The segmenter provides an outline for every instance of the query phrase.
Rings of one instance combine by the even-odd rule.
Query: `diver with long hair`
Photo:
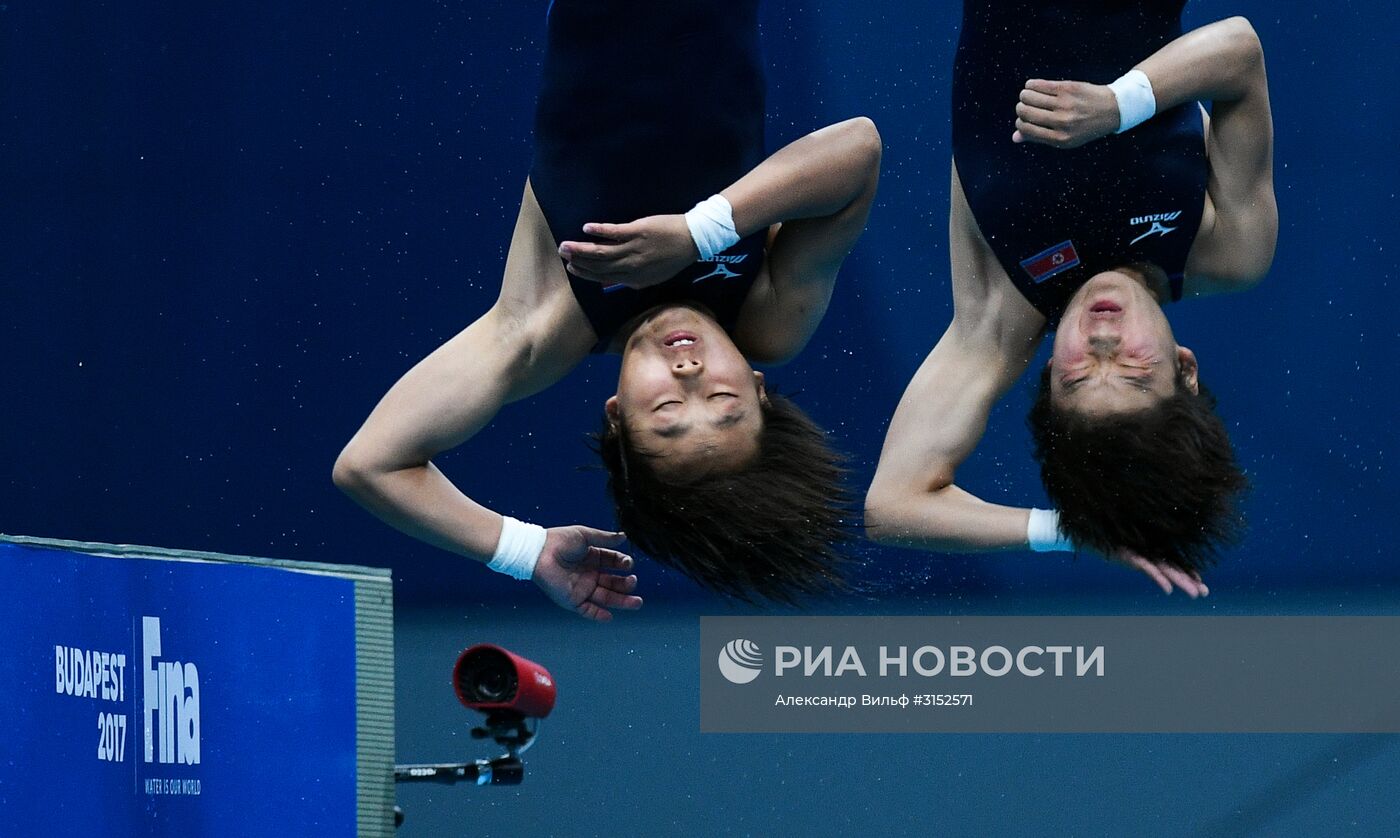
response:
[[[1251,24],[1237,16],[1182,34],[1183,2],[1018,2],[966,3],[954,71],[952,130],[954,158],[949,228],[954,319],[909,384],[894,414],[866,501],[866,532],[878,542],[941,551],[1089,549],[1148,574],[1167,594],[1177,587],[1194,597],[1209,593],[1199,574],[1242,529],[1239,499],[1247,484],[1193,352],[1177,343],[1161,306],[1180,297],[1249,289],[1265,275],[1273,259],[1278,223],[1272,181],[1272,124],[1262,49]],[[1037,510],[987,503],[955,484],[955,470],[974,450],[993,406],[1024,372],[1045,332],[1054,330],[1054,344],[1029,421],[1043,483],[1055,509]]]
[[[757,0],[733,3],[554,0],[547,14],[547,45],[535,122],[535,151],[497,301],[490,310],[406,373],[383,398],[335,462],[334,482],[369,510],[407,534],[539,585],[554,602],[596,621],[641,605],[631,558],[617,550],[625,535],[581,526],[539,527],[487,509],[457,489],[431,459],[473,437],[503,405],[536,394],[559,380],[592,352],[621,352],[622,365],[616,393],[604,406],[600,446],[620,525],[634,545],[710,588],[738,597],[785,601],[841,585],[846,512],[840,460],[816,425],[788,400],[772,392],[751,363],[782,363],[801,351],[826,311],[839,267],[864,228],[877,185],[882,145],[872,121],[856,118],[816,131],[764,157],[764,77],[758,42]]]

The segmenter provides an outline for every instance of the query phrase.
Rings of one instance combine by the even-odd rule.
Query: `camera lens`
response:
[[[466,701],[474,703],[505,703],[514,699],[518,685],[515,669],[508,657],[500,651],[493,649],[479,649],[463,660],[457,671],[459,691]]]
[[[478,679],[471,687],[471,692],[478,700],[496,702],[507,700],[513,692],[515,684],[513,674],[496,670],[485,670],[477,674]]]

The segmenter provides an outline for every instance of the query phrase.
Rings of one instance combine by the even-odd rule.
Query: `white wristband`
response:
[[[532,579],[534,569],[542,552],[546,539],[546,530],[540,526],[523,522],[503,515],[502,531],[494,554],[487,566],[493,570],[520,580]]]
[[[1073,552],[1074,544],[1059,530],[1059,513],[1055,510],[1034,509],[1030,510],[1027,528],[1027,542],[1033,552]]]
[[[1117,133],[1122,133],[1131,129],[1154,116],[1156,112],[1156,103],[1150,80],[1141,70],[1132,69],[1108,85],[1117,100],[1120,116],[1120,123]]]
[[[699,261],[711,261],[717,255],[739,242],[740,238],[736,231],[731,203],[720,194],[716,194],[697,204],[684,216],[694,242],[699,252]]]

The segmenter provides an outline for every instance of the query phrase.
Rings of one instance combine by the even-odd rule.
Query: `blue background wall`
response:
[[[398,753],[406,761],[488,757],[445,683],[454,652],[476,639],[502,643],[551,667],[562,692],[519,789],[403,789],[407,835],[864,833],[873,834],[1398,834],[1393,794],[1400,763],[1395,737],[1275,736],[704,736],[698,733],[695,614],[725,610],[673,576],[644,565],[646,610],[602,628],[556,610],[535,593],[394,533],[341,497],[328,480],[332,459],[385,389],[410,365],[470,321],[493,301],[530,154],[530,118],[542,44],[543,2],[85,4],[0,1],[0,531],[394,567],[400,607],[440,600],[441,609],[401,608],[397,628]],[[1205,604],[1160,597],[1144,579],[1098,562],[1016,555],[964,559],[870,548],[873,600],[844,602],[851,610],[929,613],[1395,613],[1396,462],[1396,190],[1397,34],[1387,5],[1211,2],[1189,8],[1188,25],[1243,12],[1266,44],[1276,126],[1281,238],[1274,274],[1254,293],[1181,305],[1171,313],[1182,341],[1197,350],[1255,483],[1250,540],[1209,577],[1214,593]],[[867,480],[899,393],[951,316],[947,271],[948,91],[958,3],[769,1],[763,14],[773,145],[854,113],[875,117],[886,141],[884,180],[869,230],[842,276],[829,316],[804,356],[769,379],[793,391],[855,456],[858,480]],[[584,439],[615,380],[616,360],[597,359],[552,391],[516,407],[442,466],[487,504],[544,523],[611,521]],[[1028,458],[1024,386],[1001,408],[962,481],[990,498],[1026,504],[1042,497]]]
[[[493,301],[530,156],[531,115],[542,47],[543,3],[61,4],[0,2],[0,401],[0,531],[394,567],[400,602],[491,600],[509,583],[390,531],[342,497],[328,480],[333,458],[386,388],[412,363],[471,321]],[[1208,578],[1214,591],[1265,594],[1286,588],[1391,588],[1400,578],[1391,550],[1397,492],[1395,190],[1396,32],[1367,7],[1335,2],[1318,11],[1255,1],[1194,3],[1189,26],[1239,12],[1250,16],[1265,43],[1275,116],[1281,235],[1273,276],[1251,294],[1184,304],[1172,312],[1180,340],[1197,351],[1254,482],[1249,541]],[[804,356],[769,379],[801,400],[853,455],[863,489],[900,392],[951,316],[947,263],[948,88],[958,4],[772,1],[764,11],[772,146],[847,115],[872,115],[886,140],[884,180],[868,231],[841,278],[828,317]],[[585,439],[615,381],[616,359],[595,359],[547,394],[505,409],[490,430],[439,462],[467,491],[494,508],[546,524],[612,521]],[[979,593],[1151,595],[1147,581],[1097,562],[1015,555],[963,559],[867,548],[874,591],[897,589],[922,600]],[[960,482],[989,498],[1023,504],[1041,499],[1023,426],[1027,386],[1002,407]],[[642,584],[654,607],[696,595],[692,587],[648,564]]]

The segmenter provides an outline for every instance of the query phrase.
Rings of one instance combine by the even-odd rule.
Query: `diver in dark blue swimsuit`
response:
[[[844,503],[839,462],[820,429],[789,401],[769,391],[751,363],[782,363],[803,348],[826,310],[838,269],[863,229],[878,182],[881,142],[872,122],[860,117],[816,131],[767,156],[763,148],[763,74],[758,49],[756,0],[719,5],[701,0],[555,0],[549,6],[547,50],[537,107],[535,155],[495,306],[407,373],[386,395],[335,463],[335,482],[369,510],[410,535],[540,586],[555,602],[593,620],[611,620],[611,609],[640,607],[630,558],[616,550],[625,536],[581,526],[542,527],[496,513],[467,497],[435,467],[431,458],[472,438],[507,403],[538,393],[560,379],[593,351],[618,350],[623,361],[616,394],[606,401],[600,445],[621,526],[632,543],[709,587],[738,597],[786,600],[841,585]],[[490,474],[464,478],[484,487]]]
[[[1075,291],[1097,272],[1130,263],[1151,262],[1167,274],[1173,300],[1179,299],[1186,261],[1202,217],[1208,171],[1201,110],[1194,100],[1164,110],[1129,131],[1109,135],[1070,150],[1008,141],[1006,101],[1015,101],[1027,78],[1075,78],[1106,82],[1180,36],[1181,0],[1109,4],[1089,15],[1084,4],[1012,2],[967,6],[953,70],[953,150],[966,200],[987,242],[1022,295],[1046,316],[1052,329]],[[1090,50],[1066,48],[1080,43],[1094,45]]]
[[[556,241],[581,240],[584,224],[604,220],[630,220],[663,213],[680,214],[699,199],[722,191],[764,160],[764,79],[757,33],[758,0],[725,4],[720,11],[712,2],[604,3],[561,0],[550,7],[546,58],[536,111],[534,159],[529,180]],[[748,291],[762,266],[767,231],[760,229],[709,261],[695,261],[665,282],[642,290],[570,277],[574,293],[600,339],[597,351],[605,351],[618,331],[636,315],[665,302],[688,299],[705,306],[725,329],[733,329]],[[606,95],[600,95],[599,79],[607,80]]]
[[[952,119],[954,158],[950,232],[955,319],[908,387],[892,421],[866,503],[868,532],[881,542],[938,550],[1092,550],[1148,574],[1168,594],[1176,586],[1195,598],[1208,592],[1199,574],[1243,525],[1236,502],[1246,485],[1193,353],[1176,342],[1161,305],[1184,296],[1249,288],[1269,270],[1278,230],[1272,184],[1272,127],[1262,49],[1250,23],[1237,17],[1182,34],[1182,0],[1089,3],[1076,0],[969,3],[965,7],[955,69]],[[976,447],[992,407],[1021,375],[1046,331],[1054,330],[1054,347],[1030,421],[1043,481],[1056,510],[1034,510],[983,502],[954,483],[956,468]],[[1209,120],[1196,100],[1213,103]]]

